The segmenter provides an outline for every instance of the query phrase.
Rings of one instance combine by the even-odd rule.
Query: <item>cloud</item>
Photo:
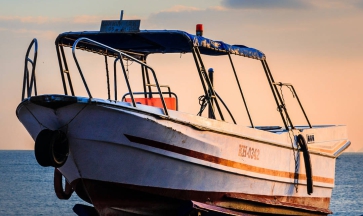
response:
[[[311,5],[312,3],[316,8],[334,10],[350,10],[356,8],[362,8],[363,10],[363,0],[347,0],[343,1],[337,0],[321,0],[317,1],[311,1]]]
[[[321,0],[317,1],[307,0],[252,0],[222,0],[221,4],[222,6],[231,9],[285,9],[296,10],[312,8],[338,9],[346,8],[347,9],[356,8],[363,9],[363,0],[347,0],[343,1],[337,0]]]
[[[193,11],[201,11],[201,9],[194,7],[187,6],[181,5],[176,5],[168,9],[161,11],[162,12],[178,12]]]
[[[228,9],[228,8],[221,6],[212,6],[214,7],[210,7],[209,10],[220,11],[227,11]]]
[[[28,16],[24,17],[20,16],[0,16],[0,22],[14,22],[26,24],[39,24],[41,25],[45,24],[64,23],[73,23],[80,24],[99,23],[103,19],[111,19],[111,17],[94,16],[88,15],[81,15],[70,18],[58,18],[43,16]]]
[[[355,6],[358,8],[363,9],[363,0],[355,0],[353,4]]]
[[[18,17],[14,18],[17,19],[21,22],[26,23],[34,23],[41,24],[45,23],[50,22],[50,19],[48,17],[40,16],[34,17],[29,16],[25,17]]]
[[[180,28],[180,23],[188,24],[184,20],[202,20],[202,18],[209,9],[203,9],[195,7],[180,5],[176,5],[174,6],[160,11],[155,13],[150,14],[147,19],[143,19],[141,23],[142,27],[145,27],[149,29],[167,28],[169,29]]]
[[[222,0],[221,4],[225,7],[233,9],[292,9],[296,10],[300,9],[304,9],[312,7],[312,5],[306,1],[298,0],[246,0]]]
[[[93,16],[85,15],[78,16],[62,18],[57,18],[45,16],[0,16],[0,20],[1,32],[5,29],[14,33],[32,33],[36,35],[44,36],[47,38],[54,36],[52,32],[76,31],[91,30],[98,30],[102,19],[115,19],[110,17]],[[49,32],[45,34],[44,32]]]
[[[0,22],[11,22],[28,23],[39,24],[58,23],[70,23],[68,22],[75,23],[93,23],[98,22],[99,24],[102,19],[114,19],[115,17],[96,16],[88,15],[78,15],[80,16],[76,16],[68,18],[58,18],[43,16],[24,16],[26,17],[18,16],[0,16]]]
[[[34,37],[38,38],[42,38],[50,40],[54,40],[58,34],[58,33],[54,31],[44,30],[31,30],[22,28],[20,29],[14,29],[4,28],[0,28],[0,33],[1,31],[9,33],[13,33],[17,35],[27,37],[28,35],[32,35]]]
[[[58,18],[53,18],[42,16],[28,16],[24,17],[18,16],[0,16],[0,21],[12,21],[24,23],[29,23],[40,24],[51,23],[62,22],[62,19]]]
[[[80,16],[76,16],[71,19],[71,22],[77,24],[101,24],[101,21],[104,20],[114,20],[118,19],[117,17],[113,16],[105,16],[87,15],[78,15]],[[124,20],[129,20],[138,19],[142,19],[141,17],[137,16],[125,16],[124,14],[123,19]]]
[[[74,23],[83,24],[88,23],[86,24],[93,23],[97,23],[97,22],[99,23],[101,19],[99,16],[83,15],[79,15],[81,16],[77,16],[72,19],[73,24]]]

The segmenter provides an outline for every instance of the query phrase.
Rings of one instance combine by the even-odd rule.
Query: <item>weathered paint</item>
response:
[[[145,192],[176,199],[193,200],[204,203],[209,202],[224,206],[226,194],[246,194],[257,197],[264,196],[281,198],[292,202],[280,202],[286,204],[283,208],[296,208],[291,205],[301,205],[305,209],[312,208],[318,213],[322,209],[327,212],[334,182],[336,153],[349,145],[345,126],[336,126],[308,128],[287,132],[282,130],[278,132],[270,132],[236,125],[170,110],[170,117],[163,116],[161,109],[138,104],[136,109],[126,103],[92,99],[90,103],[74,103],[54,110],[25,101],[18,106],[17,113],[18,117],[34,139],[44,127],[51,129],[67,129],[70,146],[70,155],[66,163],[60,170],[69,182],[73,182],[80,179],[98,182],[97,187],[111,183],[126,185],[133,185],[138,188],[155,188],[155,190]],[[296,148],[296,142],[291,143],[290,136],[297,135],[314,134],[314,143],[309,144],[313,172],[314,192],[311,196],[306,193],[306,179],[304,162],[301,156],[299,163],[299,190],[295,192],[294,181],[295,164],[292,147]],[[103,199],[98,190],[91,190],[97,186],[90,184],[86,193],[95,193],[88,198],[94,203],[98,199]],[[230,202],[231,208],[239,209],[247,204],[234,200]],[[245,146],[256,153],[244,156],[241,146]],[[208,200],[210,193],[220,194],[214,200]],[[111,195],[110,199],[118,199]]]
[[[132,142],[150,146],[153,147],[176,153],[190,157],[202,160],[220,165],[238,169],[242,170],[266,175],[282,177],[287,178],[294,179],[295,173],[291,172],[287,172],[270,169],[262,168],[264,167],[259,167],[237,162],[230,160],[206,154],[188,149],[180,148],[180,147],[169,144],[158,142],[151,140],[145,139],[140,137],[136,137],[125,134],[126,137]],[[319,182],[334,184],[334,178],[328,178],[317,176],[313,176],[313,180]],[[306,174],[299,174],[299,180],[306,180]],[[249,157],[251,159],[255,159],[250,157]]]

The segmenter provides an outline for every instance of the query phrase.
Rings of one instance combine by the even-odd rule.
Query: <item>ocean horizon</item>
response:
[[[80,204],[91,205],[83,201],[74,193],[69,200],[59,200],[54,193],[53,184],[53,178],[54,168],[44,168],[37,164],[34,154],[32,150],[0,150],[0,171],[1,175],[0,188],[0,215],[76,215],[72,209],[75,204]],[[363,215],[363,185],[360,180],[363,179],[363,152],[357,153],[344,153],[336,160],[335,185],[331,199],[330,208],[335,215]]]

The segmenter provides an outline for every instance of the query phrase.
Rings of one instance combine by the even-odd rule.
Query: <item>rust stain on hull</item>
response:
[[[79,179],[72,182],[72,186],[80,197],[84,200],[94,205],[98,212],[102,215],[107,215],[111,212],[116,211],[120,211],[143,215],[177,215],[177,213],[186,203],[191,201],[196,203],[201,207],[210,208],[214,207],[220,210],[224,208],[233,212],[241,213],[235,215],[243,215],[243,213],[271,214],[288,215],[326,215],[332,213],[328,208],[330,200],[329,198],[293,197],[284,197],[255,195],[238,193],[193,191],[130,185],[117,183],[97,181],[88,179]]]
[[[310,198],[305,201],[303,206],[300,199],[296,199],[295,197],[287,197],[260,196],[245,194],[226,194],[225,196],[231,199],[227,201],[217,202],[216,201],[216,205],[223,207],[255,212],[275,214],[292,215],[322,215],[333,214],[328,208],[322,208],[316,207],[312,204],[317,201],[321,200],[322,198]],[[323,198],[324,201],[325,199],[325,203],[329,203],[331,199],[327,198]],[[241,205],[241,201],[246,203],[245,205]]]

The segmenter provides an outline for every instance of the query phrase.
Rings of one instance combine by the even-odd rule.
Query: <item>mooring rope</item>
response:
[[[288,127],[288,134],[290,139],[291,145],[293,152],[294,160],[295,164],[294,181],[294,186],[297,194],[298,190],[299,173],[299,166],[298,162],[300,154],[300,150],[296,144],[296,151],[295,149],[293,140],[290,133],[290,131],[295,139],[295,136],[296,137],[294,133],[286,115],[285,114],[286,122],[286,123]],[[283,104],[278,107],[279,111],[282,112],[283,108],[285,108],[286,107],[283,93],[282,88],[282,84],[280,81],[280,90]],[[294,98],[295,98],[295,96],[290,86],[287,86],[291,92]],[[295,141],[296,143],[296,141],[294,138]]]
[[[200,106],[200,109],[197,115],[200,116],[201,116],[204,110],[208,104],[208,102],[210,99],[211,98],[207,95],[202,95],[198,97],[199,102]]]
[[[90,103],[86,103],[77,113],[73,118],[68,121],[69,122],[64,125],[58,128],[59,129],[63,128],[64,127],[68,127],[69,124],[83,111],[89,104]]]
[[[127,79],[129,79],[129,71],[128,67],[132,65],[134,62],[135,61],[130,60],[131,63],[130,64],[128,63],[129,59],[126,59],[126,66],[125,64],[126,67]]]
[[[51,129],[49,128],[40,122],[36,117],[30,110],[27,106],[28,105],[24,105],[24,106],[29,112],[38,123],[41,127],[42,129],[42,127],[46,129]]]

